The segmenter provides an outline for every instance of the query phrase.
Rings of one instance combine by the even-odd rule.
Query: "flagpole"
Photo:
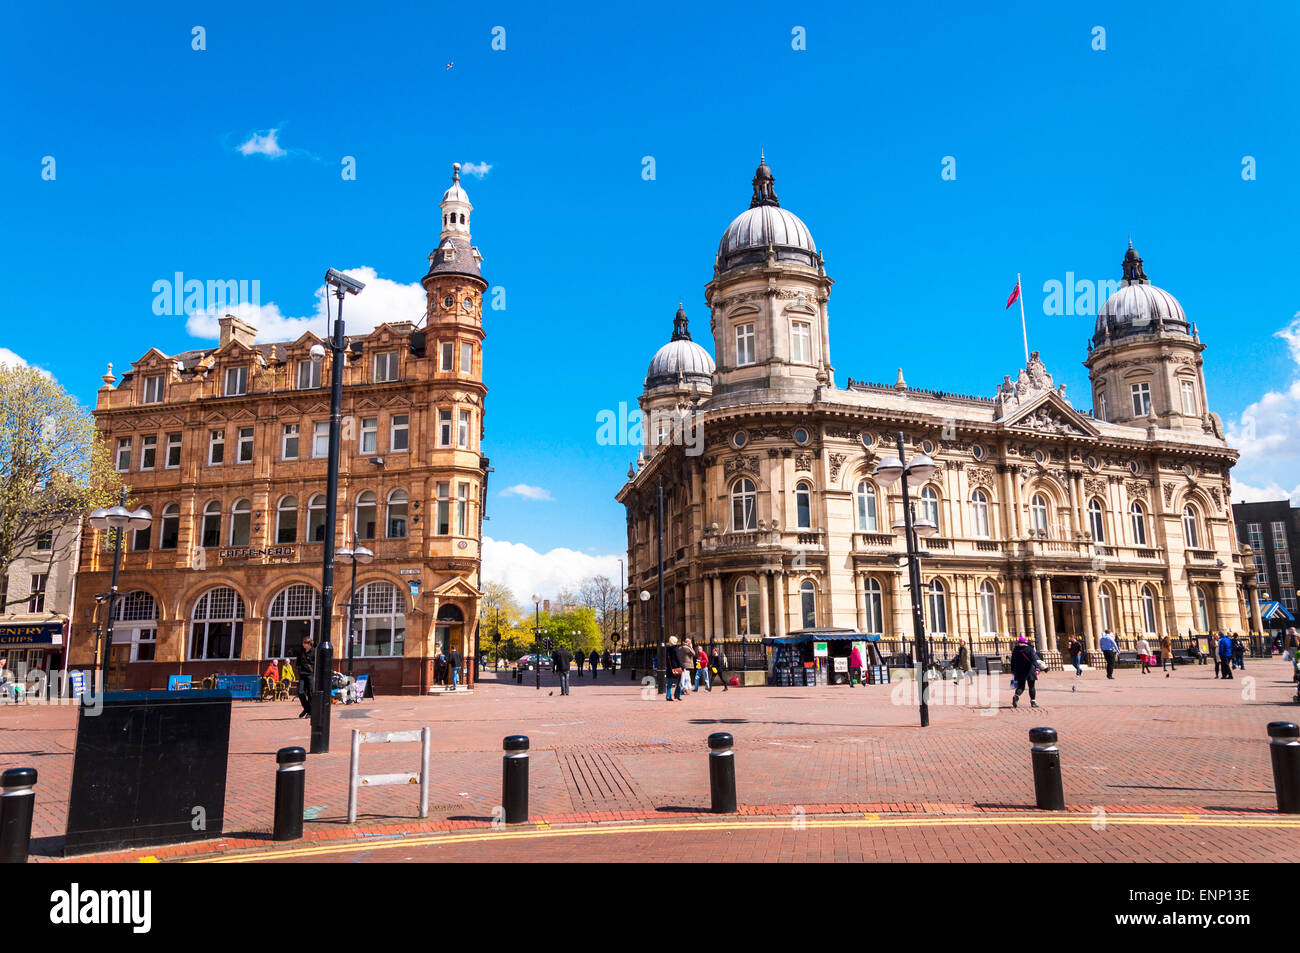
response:
[[[1024,345],[1025,363],[1028,367],[1029,359],[1029,354],[1027,342],[1027,334],[1025,316],[1023,301],[1023,292],[1021,286],[1021,276],[1018,272],[1017,279],[1017,297],[1019,301],[1022,321],[1022,334]]]

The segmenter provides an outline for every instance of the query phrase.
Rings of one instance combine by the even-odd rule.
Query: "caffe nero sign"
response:
[[[293,561],[296,557],[296,547],[292,545],[282,545],[262,548],[250,547],[233,547],[218,549],[218,559],[223,562],[249,561],[263,559],[270,561]]]

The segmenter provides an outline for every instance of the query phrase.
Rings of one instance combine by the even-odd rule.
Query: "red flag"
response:
[[[1016,302],[1020,294],[1020,284],[1018,280],[1017,284],[1008,299],[1004,310],[1009,309],[1012,304]]]

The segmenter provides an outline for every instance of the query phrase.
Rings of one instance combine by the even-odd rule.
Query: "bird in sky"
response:
[[[454,66],[454,62],[449,62],[444,69],[449,71]]]

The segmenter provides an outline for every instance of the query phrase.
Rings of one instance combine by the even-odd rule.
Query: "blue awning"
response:
[[[822,632],[794,633],[784,637],[764,639],[764,643],[787,645],[826,641],[841,641],[845,640],[854,641],[877,642],[882,638],[878,635],[869,635],[853,632],[849,630],[834,630]]]
[[[1296,617],[1279,601],[1266,601],[1260,603],[1260,607],[1262,619],[1267,620],[1285,619],[1294,623]]]

